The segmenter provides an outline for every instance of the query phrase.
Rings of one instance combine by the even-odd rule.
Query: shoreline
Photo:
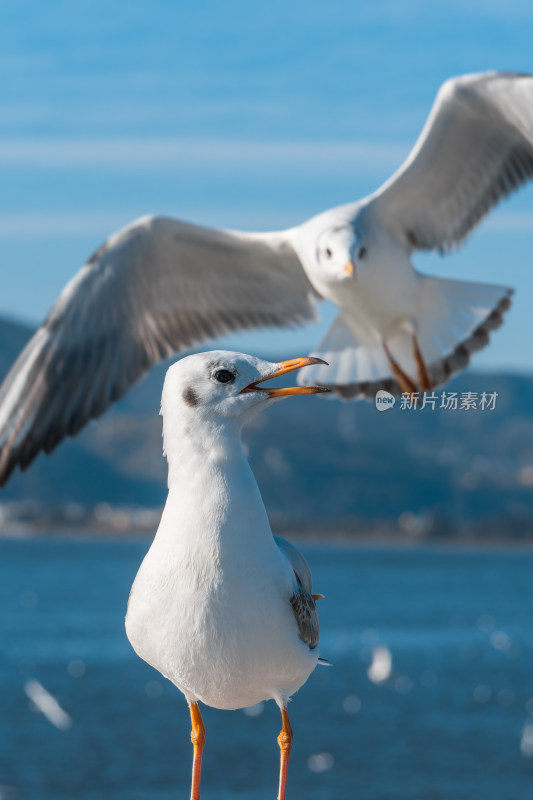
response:
[[[454,537],[450,536],[408,536],[400,534],[374,534],[367,532],[359,534],[343,531],[315,531],[311,533],[288,528],[274,529],[274,534],[287,538],[302,546],[317,547],[345,548],[367,550],[414,550],[477,551],[481,549],[491,551],[503,550],[514,551],[533,550],[533,538],[484,537],[463,535]],[[156,531],[134,530],[121,531],[106,529],[72,528],[42,529],[32,527],[6,530],[0,530],[0,542],[31,540],[41,539],[78,541],[83,542],[105,540],[110,542],[151,541]]]

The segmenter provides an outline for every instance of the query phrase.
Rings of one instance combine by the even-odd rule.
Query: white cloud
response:
[[[127,222],[132,217],[116,211],[74,211],[27,212],[0,214],[0,239],[23,239],[75,238],[87,235],[101,235],[103,230],[109,233]]]
[[[533,233],[533,210],[531,211],[499,211],[488,219],[486,223],[486,230],[499,233],[507,233],[528,232]]]
[[[390,143],[324,141],[320,142],[294,141],[260,142],[254,141],[149,138],[145,139],[93,139],[89,140],[63,139],[0,140],[0,166],[70,167],[74,166],[85,167],[103,166],[118,169],[144,169],[182,167],[193,162],[224,168],[241,163],[267,164],[281,167],[288,164],[295,167],[330,168],[337,165],[347,169],[356,167],[360,170],[374,170],[374,165],[396,167],[408,152],[408,146]]]
[[[146,213],[151,213],[154,209],[132,210],[116,208],[107,210],[65,211],[42,211],[11,213],[0,213],[0,240],[64,240],[91,237],[94,241],[95,246],[117,230]],[[280,230],[303,222],[304,215],[272,208],[251,208],[228,206],[221,208],[196,207],[188,205],[168,210],[167,214],[196,224],[228,229],[235,228],[251,231]]]

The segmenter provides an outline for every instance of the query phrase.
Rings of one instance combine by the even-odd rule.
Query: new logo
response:
[[[375,399],[376,407],[378,411],[385,411],[393,408],[396,401],[395,397],[390,393],[384,390],[378,390]]]

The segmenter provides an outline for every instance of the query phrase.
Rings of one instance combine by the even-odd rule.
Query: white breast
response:
[[[178,686],[190,701],[198,700],[216,708],[231,709],[251,705],[265,699],[285,700],[303,684],[317,663],[318,651],[312,651],[300,640],[290,601],[294,588],[294,572],[273,539],[259,491],[246,461],[243,457],[229,471],[203,464],[203,476],[190,469],[189,481],[179,481],[170,492],[158,532],[135,580],[130,597],[126,622],[127,636],[138,654]],[[204,489],[201,503],[191,501],[197,494],[199,478]]]

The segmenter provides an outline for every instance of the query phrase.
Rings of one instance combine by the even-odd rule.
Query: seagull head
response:
[[[341,215],[327,212],[313,218],[296,229],[293,239],[293,243],[308,277],[316,290],[324,297],[338,303],[340,294],[344,293],[345,289],[351,290],[361,275],[367,253],[366,237],[361,232],[363,226],[359,223],[363,221],[360,214],[353,219],[348,220],[344,218],[348,213]]]
[[[241,424],[256,413],[281,398],[297,395],[323,393],[331,390],[320,386],[277,387],[264,382],[308,365],[327,363],[320,359],[312,357],[296,358],[280,362],[270,362],[245,354],[227,351],[212,351],[192,355],[181,359],[168,369],[164,384],[161,407],[164,423],[173,418],[189,419],[193,417],[216,421],[231,420]]]
[[[341,283],[356,278],[358,262],[366,256],[366,250],[361,241],[361,237],[350,224],[340,226],[330,227],[322,231],[317,240],[316,253],[316,265],[322,279],[328,283]]]

